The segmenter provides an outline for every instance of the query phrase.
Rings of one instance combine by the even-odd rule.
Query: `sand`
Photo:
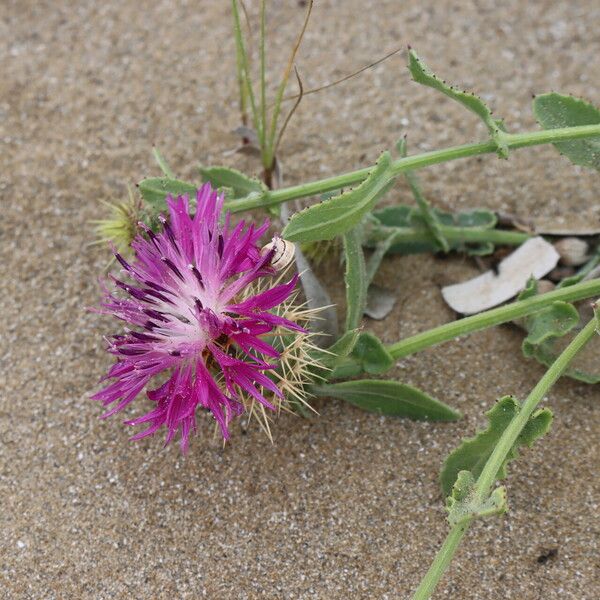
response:
[[[483,412],[502,394],[526,395],[544,368],[521,357],[519,330],[504,326],[400,360],[392,375],[443,399],[465,413],[458,424],[427,424],[370,415],[337,401],[318,402],[320,417],[309,421],[286,414],[275,424],[273,446],[255,426],[244,435],[238,426],[225,450],[206,426],[185,458],[158,437],[133,444],[119,418],[100,421],[101,407],[88,398],[112,360],[103,350],[102,336],[115,330],[112,321],[85,311],[98,300],[97,278],[108,257],[105,249],[87,246],[93,235],[89,220],[103,216],[100,200],[124,198],[127,184],[158,172],[150,153],[156,143],[182,178],[196,178],[196,163],[234,165],[250,173],[258,169],[251,159],[223,154],[238,143],[230,131],[238,125],[233,53],[227,2],[45,2],[5,0],[0,8],[2,75],[0,82],[1,323],[0,472],[0,597],[5,598],[407,598],[422,576],[447,529],[437,478],[441,461],[463,435],[484,424]],[[441,75],[482,93],[513,131],[534,128],[530,95],[555,89],[599,100],[600,65],[599,8],[597,2],[379,2],[319,0],[297,63],[308,88],[346,74],[401,44],[411,43]],[[508,489],[511,511],[506,517],[473,526],[436,598],[519,599],[600,598],[597,445],[600,429],[598,388],[561,380],[546,402],[556,414],[552,433],[511,467]],[[341,87],[306,98],[280,150],[288,185],[367,165],[406,132],[412,153],[483,138],[484,131],[474,118],[434,92],[411,83],[402,58],[397,57]],[[515,212],[523,217],[574,215],[599,220],[598,176],[573,167],[550,147],[515,152],[506,163],[491,155],[432,168],[421,174],[426,195],[438,206],[455,209],[483,206]],[[365,324],[390,342],[455,318],[441,300],[440,287],[478,272],[469,259],[421,256],[387,259],[377,280],[398,293],[397,307],[385,322]],[[278,72],[302,19],[301,2],[270,2],[270,55]],[[332,260],[320,270],[323,277],[338,281],[338,265]],[[399,182],[390,198],[411,201],[406,186]],[[333,288],[334,299],[343,301],[342,288]]]

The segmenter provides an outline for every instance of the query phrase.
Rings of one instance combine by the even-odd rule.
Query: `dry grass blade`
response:
[[[293,106],[287,115],[281,128],[276,141],[273,152],[275,157],[280,144],[286,129],[293,115],[297,109],[303,97],[303,84],[297,68],[294,65],[294,69],[296,76],[299,88],[299,94],[297,95],[297,99]]]
[[[314,94],[318,92],[323,91],[347,81],[372,68],[384,62],[398,53],[403,50],[403,46],[401,46],[377,60],[366,65],[354,72],[336,80],[315,88],[303,92],[303,96]],[[298,98],[299,94],[287,96],[282,99],[282,102],[293,100]]]
[[[311,0],[308,4],[302,28],[293,47],[280,84],[278,88],[271,119],[271,124],[269,146],[271,150],[270,158],[272,159],[274,155],[274,143],[275,139],[277,122],[281,108],[281,104],[282,100],[296,56],[306,31],[309,20],[311,15],[314,2]]]

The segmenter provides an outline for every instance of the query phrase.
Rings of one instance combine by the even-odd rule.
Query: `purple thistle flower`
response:
[[[279,327],[304,332],[299,325],[270,311],[292,296],[297,282],[297,274],[287,283],[267,287],[264,280],[275,273],[270,263],[274,251],[261,252],[258,241],[268,228],[268,222],[257,228],[242,222],[234,227],[227,213],[223,225],[219,223],[224,199],[207,184],[197,191],[197,209],[192,217],[187,197],[167,198],[170,220],[161,217],[163,228],[157,235],[145,226],[146,237],[137,236],[132,244],[136,259],[129,263],[117,252],[116,257],[131,281],[125,282],[113,277],[115,285],[126,293],[126,297],[117,296],[104,287],[105,298],[97,312],[114,315],[128,324],[124,332],[109,339],[108,351],[118,359],[102,380],[114,380],[92,397],[110,408],[102,417],[107,417],[125,409],[158,374],[170,375],[164,383],[146,393],[155,404],[154,409],[143,416],[124,422],[129,425],[147,424],[147,428],[131,437],[136,440],[152,434],[163,425],[167,427],[166,445],[180,432],[182,451],[187,451],[190,433],[196,430],[196,409],[200,407],[211,411],[226,439],[229,435],[228,426],[233,416],[244,412],[241,396],[245,394],[269,409],[276,409],[263,395],[267,390],[276,398],[282,398],[282,392],[266,373],[276,368],[280,353],[262,337]],[[257,293],[256,281],[261,281],[264,291]]]

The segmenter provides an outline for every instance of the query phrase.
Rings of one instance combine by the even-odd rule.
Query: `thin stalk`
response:
[[[395,359],[401,358],[469,333],[515,320],[536,312],[556,301],[574,302],[600,295],[600,279],[594,279],[551,291],[547,293],[538,295],[448,323],[402,340],[386,348]]]
[[[248,122],[247,105],[248,99],[247,88],[244,75],[243,43],[241,35],[241,29],[237,28],[234,14],[234,37],[236,48],[236,70],[239,92],[239,107],[242,125],[247,126]],[[234,4],[235,6],[235,0],[233,0]]]
[[[244,42],[241,26],[238,8],[238,0],[232,0],[232,11],[234,23],[234,37],[236,41],[236,48],[239,51],[242,68],[240,75],[243,77],[243,82],[251,107],[253,124],[258,136],[261,141],[261,147],[264,143],[264,133],[261,125],[254,94],[251,79],[248,56]]]
[[[597,323],[595,317],[587,324],[553,363],[531,392],[519,412],[505,430],[486,463],[475,485],[475,493],[481,501],[488,496],[497,478],[497,473],[524,427],[536,408],[575,357],[596,333]],[[453,526],[425,576],[413,596],[413,600],[426,600],[430,598],[448,566],[469,526],[470,520]]]
[[[279,189],[257,197],[248,197],[230,201],[226,205],[227,209],[234,212],[277,205],[292,200],[315,195],[359,184],[369,175],[372,167],[362,169],[316,181]],[[496,152],[498,147],[493,140],[483,142],[466,144],[428,152],[396,160],[392,166],[393,175],[396,176],[405,171],[419,169],[452,160]],[[515,134],[504,134],[508,149],[514,149],[550,143],[600,136],[600,124],[561,128]]]
[[[313,6],[313,0],[309,0],[302,28],[293,47],[281,81],[278,87],[271,115],[271,120],[270,127],[267,134],[268,137],[265,150],[263,154],[263,165],[265,169],[271,169],[273,166],[275,146],[275,141],[277,130],[277,123],[279,118],[283,96],[288,83],[295,59],[306,30],[309,21]]]
[[[265,41],[266,35],[265,31],[266,11],[265,0],[261,0],[260,7],[260,84],[261,92],[260,101],[261,127],[263,131],[266,131],[267,123],[266,85],[266,70],[265,47]]]

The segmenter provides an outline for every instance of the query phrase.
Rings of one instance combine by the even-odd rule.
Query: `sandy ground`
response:
[[[102,335],[115,329],[110,321],[84,311],[98,299],[97,276],[108,258],[105,249],[87,246],[92,234],[88,221],[104,214],[98,200],[124,197],[126,184],[157,172],[149,151],[155,142],[182,178],[196,177],[196,163],[233,164],[247,171],[257,170],[254,162],[222,154],[237,143],[230,131],[238,124],[228,2],[89,2],[5,0],[0,5],[0,144],[1,259],[0,590],[1,598],[406,598],[418,583],[447,529],[437,479],[440,463],[462,434],[484,424],[483,412],[503,393],[526,394],[544,369],[521,358],[519,331],[505,326],[401,360],[393,375],[451,403],[466,415],[460,423],[432,425],[372,416],[334,400],[320,403],[321,418],[309,421],[286,415],[276,423],[274,446],[255,427],[243,436],[238,430],[225,450],[206,431],[194,440],[187,458],[156,437],[133,445],[119,419],[99,421],[100,408],[88,396],[111,361],[103,350]],[[600,100],[600,14],[598,2],[495,2],[319,0],[298,63],[307,87],[344,75],[403,43],[411,43],[438,72],[468,88],[476,87],[515,131],[533,127],[530,94],[556,89]],[[597,450],[599,389],[563,380],[547,399],[557,418],[551,434],[510,469],[510,515],[474,526],[436,597],[491,599],[600,598]],[[402,57],[333,90],[306,99],[281,150],[287,184],[367,165],[407,131],[412,152],[480,139],[485,134],[476,120],[431,91],[411,83]],[[490,156],[433,168],[422,174],[426,194],[439,206],[456,209],[481,206],[511,210],[522,216],[577,216],[599,220],[598,176],[574,168],[549,147],[515,152],[507,163]],[[407,257],[386,261],[379,280],[400,295],[395,312],[383,323],[366,323],[390,342],[454,318],[441,299],[439,286],[476,273],[473,263],[460,258]],[[270,50],[278,70],[303,16],[299,1],[270,2]],[[405,185],[398,183],[393,195],[409,200]],[[323,267],[336,279],[337,264]]]

